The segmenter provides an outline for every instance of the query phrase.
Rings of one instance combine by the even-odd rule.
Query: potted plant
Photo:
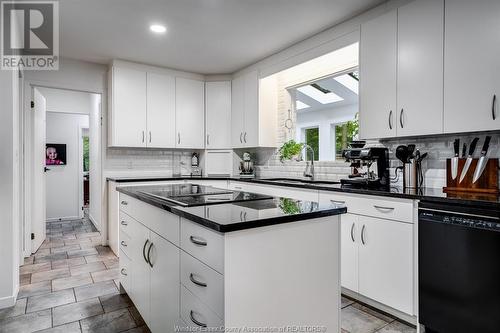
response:
[[[291,160],[300,161],[301,159],[301,152],[303,148],[304,144],[303,143],[299,143],[292,139],[286,142],[281,146],[279,150],[280,160],[282,162],[286,160]]]

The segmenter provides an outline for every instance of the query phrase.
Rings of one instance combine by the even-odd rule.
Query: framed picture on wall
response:
[[[66,144],[59,144],[47,143],[46,146],[46,165],[49,166],[62,165],[66,165]]]

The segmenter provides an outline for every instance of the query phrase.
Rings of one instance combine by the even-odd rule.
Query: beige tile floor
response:
[[[101,246],[100,234],[88,219],[84,218],[80,220],[51,222],[47,222],[47,239],[35,254],[26,259],[20,270],[20,289],[17,302],[13,308],[0,310],[0,333],[55,332],[67,333],[80,332],[104,332],[108,333],[121,332],[149,332],[138,312],[127,295],[119,295],[119,282],[118,259],[108,247]],[[367,333],[371,332],[390,333],[414,333],[415,329],[397,321],[390,317],[343,297],[342,302],[342,333]]]

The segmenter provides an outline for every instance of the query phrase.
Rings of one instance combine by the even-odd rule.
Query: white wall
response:
[[[47,212],[47,220],[68,219],[75,219],[79,217],[81,208],[80,196],[83,189],[82,185],[83,179],[81,173],[82,169],[80,151],[81,139],[80,132],[80,128],[88,128],[89,124],[89,115],[70,114],[53,112],[47,112],[47,143],[66,144],[66,148],[67,164],[63,166],[49,166],[50,171],[46,172]]]
[[[41,87],[39,90],[43,95],[46,99],[47,103],[47,112],[58,112],[82,114],[89,114],[92,107],[92,94],[75,91],[58,89],[46,88]]]
[[[92,94],[91,99],[91,105],[89,121],[89,158],[90,192],[89,217],[97,226],[99,230],[101,229],[100,225],[101,221],[102,207],[102,198],[100,194],[102,190],[102,163],[100,146],[101,142],[101,119],[100,115],[101,107],[101,95],[96,94]]]
[[[19,232],[19,138],[19,80],[17,71],[0,70],[0,112],[2,120],[0,124],[0,162],[0,213],[0,249],[1,257],[0,262],[1,266],[0,273],[0,308],[14,305],[19,286],[19,259],[20,255]]]

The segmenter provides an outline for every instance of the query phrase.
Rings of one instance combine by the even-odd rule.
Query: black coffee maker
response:
[[[354,148],[352,147],[343,151],[343,156],[347,162],[350,162],[351,172],[347,179],[341,179],[341,183],[343,186],[364,188],[378,188],[389,187],[390,183],[389,172],[389,152],[387,148],[383,147],[358,147]],[[372,169],[375,163],[375,170]]]

